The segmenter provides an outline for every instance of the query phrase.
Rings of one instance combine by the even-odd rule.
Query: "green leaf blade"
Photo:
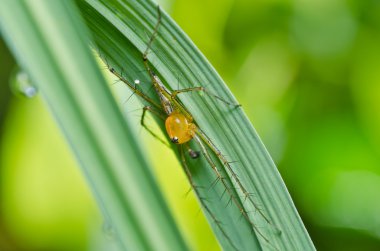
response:
[[[111,227],[117,240],[123,250],[187,250],[187,247],[176,226],[165,204],[134,135],[134,131],[127,126],[88,48],[87,31],[81,22],[75,6],[69,1],[3,1],[0,9],[1,29],[10,47],[23,68],[30,74],[32,80],[38,87],[64,132],[76,155],[99,203],[104,212],[107,225]]]
[[[214,198],[213,202],[207,204],[222,222],[226,223],[225,228],[229,235],[241,250],[263,250],[272,249],[274,245],[280,250],[315,250],[313,244],[293,204],[285,186],[273,162],[251,124],[242,110],[233,110],[216,100],[195,95],[181,95],[180,100],[192,114],[200,128],[205,131],[222,153],[228,156],[229,160],[239,162],[233,166],[235,171],[248,191],[254,193],[253,198],[272,223],[268,224],[257,212],[251,212],[250,216],[264,236],[268,239],[268,243],[258,234],[260,242],[255,241],[255,236],[251,235],[247,223],[239,220],[240,216],[233,204],[225,208],[224,199],[219,199],[223,188],[219,186],[215,189],[207,189],[215,179],[215,175],[204,160],[189,162],[194,180],[202,186],[206,187],[205,191],[199,191],[206,197]],[[231,93],[212,67],[187,37],[169,17],[164,13],[158,33],[148,57],[152,66],[163,81],[172,90],[203,85],[218,96],[231,101],[235,100]],[[143,69],[141,55],[146,48],[147,41],[157,21],[157,13],[156,6],[149,1],[110,1],[104,2],[93,0],[86,1],[102,15],[119,31],[112,35],[105,30],[93,34],[97,41],[108,39],[122,51],[124,41],[123,37],[131,43],[134,49],[129,46],[124,50],[132,52],[119,55],[112,50],[112,46],[102,46],[102,53],[109,57],[120,68],[124,65],[136,64],[136,68]],[[208,216],[211,223],[224,249],[229,251],[231,247],[213,222],[212,217]],[[131,79],[148,77],[147,73],[136,72],[125,67],[123,73]],[[247,211],[253,211],[252,206],[241,200]],[[91,28],[91,16],[85,16]],[[177,78],[178,74],[182,76],[179,84]],[[237,188],[236,193],[242,195]]]

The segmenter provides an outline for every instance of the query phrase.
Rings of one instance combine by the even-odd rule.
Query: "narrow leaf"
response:
[[[131,129],[125,122],[108,88],[88,47],[88,32],[82,21],[75,5],[70,1],[51,1],[31,0],[29,1],[1,1],[0,16],[1,31],[21,66],[30,75],[32,82],[36,84],[46,102],[62,129],[81,165],[83,172],[91,186],[100,206],[104,212],[106,223],[123,250],[188,250],[165,204],[145,159]]]
[[[194,181],[199,187],[198,192],[201,200],[212,212],[206,214],[224,250],[236,249],[243,250],[313,250],[315,249],[283,182],[273,162],[254,129],[241,108],[234,109],[211,97],[195,94],[181,94],[179,98],[186,108],[190,111],[199,127],[205,132],[220,151],[230,161],[234,161],[233,169],[246,189],[253,194],[251,198],[261,208],[260,212],[247,200],[229,171],[217,156],[212,156],[226,175],[226,181],[233,189],[251,220],[255,225],[253,234],[250,224],[233,204],[228,204],[228,196],[221,197],[225,189],[219,181],[214,185],[216,177],[209,164],[203,158],[188,161]],[[142,64],[142,54],[157,22],[157,6],[149,1],[111,1],[87,0],[87,4],[80,2],[81,9],[96,42],[95,47],[109,60],[109,64],[131,81],[137,78],[147,85],[140,87],[144,90],[151,88],[149,77]],[[235,99],[219,76],[195,46],[170,17],[163,13],[162,21],[148,57],[151,65],[170,90],[174,90],[196,86],[207,86],[208,90],[224,99],[234,102]],[[223,229],[221,230],[215,218],[222,223]],[[154,93],[146,93],[154,99]],[[269,218],[269,223],[264,219]]]

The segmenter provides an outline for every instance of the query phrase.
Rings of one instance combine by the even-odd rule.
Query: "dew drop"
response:
[[[31,82],[28,74],[22,71],[19,71],[16,75],[13,85],[13,90],[14,88],[15,92],[19,93],[28,98],[32,98],[37,95],[38,90]]]

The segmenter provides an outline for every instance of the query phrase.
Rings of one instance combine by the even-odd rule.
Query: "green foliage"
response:
[[[221,221],[233,243],[243,250],[268,248],[272,245],[277,246],[281,249],[299,249],[308,250],[314,248],[302,224],[279,175],[272,161],[242,110],[233,110],[224,104],[205,96],[193,95],[181,95],[180,99],[192,113],[197,123],[210,137],[223,153],[227,155],[229,159],[238,162],[234,167],[236,172],[243,183],[253,195],[253,199],[261,206],[263,211],[271,220],[270,224],[266,223],[252,206],[242,200],[245,209],[250,212],[256,212],[250,214],[251,219],[269,241],[269,245],[263,238],[259,237],[257,243],[252,236],[249,223],[240,217],[240,213],[234,205],[226,206],[229,197],[218,199],[223,192],[223,186],[219,184],[211,189],[207,189],[215,182],[215,176],[207,162],[203,161],[189,161],[194,179],[197,185],[205,189],[199,189],[202,198],[212,199],[212,203],[205,202],[215,215],[217,219]],[[96,41],[96,47],[113,67],[124,74],[129,80],[140,79],[144,83],[149,83],[149,77],[147,73],[141,74],[143,68],[141,56],[146,47],[147,41],[157,20],[157,11],[154,4],[129,1],[122,4],[116,1],[110,1],[103,3],[96,1],[87,1],[95,10],[82,3],[81,8]],[[185,88],[202,84],[218,95],[229,100],[235,100],[231,94],[214,70],[195,47],[170,19],[167,15],[163,15],[162,23],[159,29],[158,35],[153,44],[149,59],[156,71],[171,90]],[[212,217],[206,214],[224,248],[231,249],[230,245],[213,221]],[[243,199],[242,192],[236,189],[236,193]],[[181,81],[176,80],[179,72]]]
[[[134,250],[186,250],[187,248],[168,211],[132,132],[126,124],[88,48],[87,31],[81,22],[75,6],[69,1],[7,1],[2,4],[1,13],[1,29],[21,66],[30,74],[32,80],[38,87],[65,134],[76,155],[100,205],[104,210],[104,215],[108,225],[113,229],[122,248]]]
[[[157,20],[155,5],[148,1],[105,2],[91,0],[78,3],[92,35],[87,32],[78,19],[74,6],[65,2],[42,4],[38,2],[7,3],[1,12],[2,30],[21,65],[30,75],[41,91],[80,161],[90,184],[104,210],[107,219],[115,230],[124,247],[131,249],[184,250],[186,246],[181,238],[150,173],[149,168],[131,130],[125,124],[86,46],[90,36],[94,39],[94,47],[117,69],[131,80],[138,78],[143,83],[149,83],[148,75],[140,72],[142,68],[141,52],[145,49],[148,37]],[[269,225],[252,206],[241,198],[241,202],[260,232],[268,239],[268,243],[257,233],[252,233],[249,222],[240,218],[240,212],[233,204],[226,206],[230,198],[226,196],[219,199],[224,189],[220,182],[209,188],[215,182],[215,176],[210,167],[203,159],[189,162],[194,180],[200,188],[199,192],[217,219],[223,223],[223,228],[234,245],[243,250],[254,250],[269,249],[274,245],[280,250],[314,250],[313,245],[302,223],[279,174],[271,159],[246,116],[241,109],[232,109],[217,101],[205,96],[195,95],[181,95],[180,100],[192,113],[197,123],[210,137],[215,144],[228,159],[237,163],[232,166],[247,190],[253,193],[253,200],[261,207],[263,212],[270,220]],[[167,15],[163,15],[163,21],[149,57],[150,63],[171,90],[192,86],[205,85],[215,94],[229,100],[235,99],[215,71],[185,35]],[[232,247],[208,214],[210,222],[223,248],[229,251]],[[242,191],[235,189],[236,194],[242,198]],[[234,182],[229,180],[231,188]]]

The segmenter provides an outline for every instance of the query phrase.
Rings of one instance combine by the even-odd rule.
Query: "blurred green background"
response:
[[[302,218],[318,250],[380,250],[380,1],[376,0],[218,0],[166,0],[159,3],[179,24],[220,73],[242,105],[277,164]],[[10,83],[17,66],[2,40],[0,42],[0,244],[0,250],[110,250],[113,239],[103,222],[100,213],[67,145],[39,95],[29,100],[16,92]],[[196,250],[218,250],[218,246],[198,208],[195,197],[185,195],[189,187],[178,163],[168,149],[139,128],[139,135],[146,140],[152,161],[156,166],[156,174],[163,187],[174,215],[179,220],[189,242]],[[139,122],[136,114],[136,127]]]

